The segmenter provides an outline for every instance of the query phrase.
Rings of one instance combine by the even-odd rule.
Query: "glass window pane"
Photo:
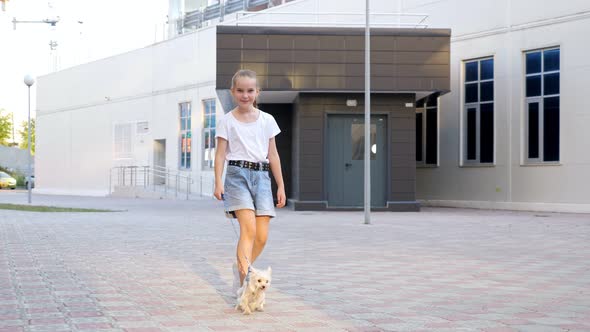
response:
[[[210,126],[211,128],[215,128],[216,126],[216,116],[214,113],[211,115]]]
[[[207,131],[205,131],[204,140],[204,148],[206,149],[210,147],[210,133]]]
[[[534,159],[539,157],[539,103],[529,103],[528,106],[528,158]]]
[[[423,145],[422,138],[423,133],[422,128],[423,114],[421,113],[416,113],[416,161],[422,161],[422,143]]]
[[[552,74],[548,74],[544,75],[544,95],[548,95],[559,94],[560,90],[559,86],[560,84],[560,74],[558,73],[554,73]]]
[[[548,50],[544,51],[544,71],[550,71],[559,70],[560,68],[559,64],[560,58],[560,50],[558,49],[554,49],[552,50]]]
[[[484,102],[485,101],[492,101],[494,98],[494,89],[493,91],[494,86],[494,82],[492,81],[490,82],[485,82],[480,84],[480,101]]]
[[[426,124],[426,164],[437,164],[437,141],[438,137],[437,132],[437,108],[427,109]]]
[[[469,62],[465,63],[465,82],[470,82],[477,81],[478,75],[479,77],[477,70],[477,61],[471,61],[473,62]]]
[[[181,153],[187,152],[186,151],[186,139],[184,134],[182,134],[181,137]]]
[[[478,61],[472,61],[474,62],[469,62],[465,64],[466,79],[466,82],[477,81],[478,79]]]
[[[216,133],[216,130],[214,129],[212,130],[211,131],[211,136],[210,134],[211,140],[211,147],[215,147],[216,145],[215,137]]]
[[[186,123],[185,118],[181,118],[180,121],[180,127],[181,131],[187,130],[186,129]]]
[[[186,128],[187,130],[191,130],[192,129],[191,124],[191,119],[189,116],[187,119],[187,123]]]
[[[480,62],[481,70],[481,75],[480,80],[493,79],[493,70],[494,68],[493,63],[493,59],[488,59]]]
[[[467,112],[467,160],[476,160],[476,130],[477,126],[476,109],[474,108],[469,108]]]
[[[364,160],[364,123],[352,123],[351,126],[351,131],[352,153],[351,160]],[[371,139],[370,143],[371,147],[377,143],[375,143],[376,135],[376,125],[371,123],[370,128],[371,135],[370,139]],[[375,160],[376,156],[376,147],[373,153],[373,148],[371,149],[370,158],[371,160]]]
[[[208,115],[205,115],[204,120],[204,128],[209,128],[210,118]]]
[[[541,52],[532,52],[526,54],[526,74],[539,73],[541,72]]]
[[[185,103],[186,107],[186,116],[189,117],[191,116],[191,104],[189,103]]]
[[[437,107],[438,105],[438,94],[434,94],[434,95],[429,96],[427,102],[427,107]]]
[[[494,145],[494,124],[493,103],[489,103],[487,104],[482,104],[480,107],[480,163],[493,163]]]
[[[352,155],[351,160],[364,160],[364,125],[360,124],[352,124],[351,131],[351,135]]]
[[[204,101],[204,115],[207,116],[210,112],[209,102],[208,101]]]
[[[543,157],[544,161],[559,161],[559,150],[560,116],[559,97],[544,98],[543,127]]]
[[[478,85],[477,83],[473,83],[471,84],[466,84],[465,90],[466,92],[465,99],[465,103],[470,103],[479,101],[478,100]]]
[[[540,76],[535,76],[527,77],[526,80],[526,95],[527,97],[540,96],[541,94],[541,76],[539,75]]]
[[[186,161],[185,166],[186,168],[190,168],[191,166],[191,154],[190,152],[186,154]]]

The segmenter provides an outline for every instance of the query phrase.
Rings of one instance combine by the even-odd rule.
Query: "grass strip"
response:
[[[42,212],[121,212],[114,210],[94,209],[74,208],[57,207],[49,206],[40,206],[26,205],[16,204],[0,203],[0,210],[15,210],[19,211]]]

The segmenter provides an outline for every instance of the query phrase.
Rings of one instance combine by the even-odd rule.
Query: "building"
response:
[[[363,139],[356,135],[363,106],[362,29],[347,27],[355,20],[361,27],[365,2],[329,0],[297,0],[261,10],[246,17],[223,15],[248,2],[229,1],[175,16],[173,39],[144,48],[38,78],[37,187],[39,192],[102,195],[109,193],[114,166],[136,166],[165,167],[199,180],[193,185],[211,191],[215,118],[232,107],[228,92],[229,76],[242,65],[262,73],[261,108],[275,115],[284,130],[279,140],[290,205],[297,209],[338,209],[362,206],[362,166],[356,158],[360,151],[353,148]],[[585,129],[590,119],[582,110],[588,101],[580,97],[590,66],[585,56],[584,31],[590,31],[590,3],[573,0],[566,5],[528,0],[474,1],[372,0],[373,13],[427,13],[428,30],[422,28],[412,15],[376,16],[374,22],[390,26],[373,30],[372,51],[375,158],[372,162],[374,207],[386,210],[417,211],[419,203],[431,205],[590,212],[590,195],[586,189],[590,174],[590,156],[581,152],[590,135]],[[182,13],[182,6],[175,6],[170,12]],[[413,23],[415,28],[398,28]]]

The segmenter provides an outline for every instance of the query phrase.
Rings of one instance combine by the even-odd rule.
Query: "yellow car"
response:
[[[0,189],[6,188],[15,189],[16,187],[16,179],[15,179],[8,174],[0,171]]]

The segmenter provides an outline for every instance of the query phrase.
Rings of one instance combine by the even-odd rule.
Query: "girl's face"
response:
[[[232,90],[232,94],[236,102],[240,108],[249,108],[253,104],[257,97],[259,93],[256,83],[255,79],[247,77],[241,77],[236,79],[236,81]]]

